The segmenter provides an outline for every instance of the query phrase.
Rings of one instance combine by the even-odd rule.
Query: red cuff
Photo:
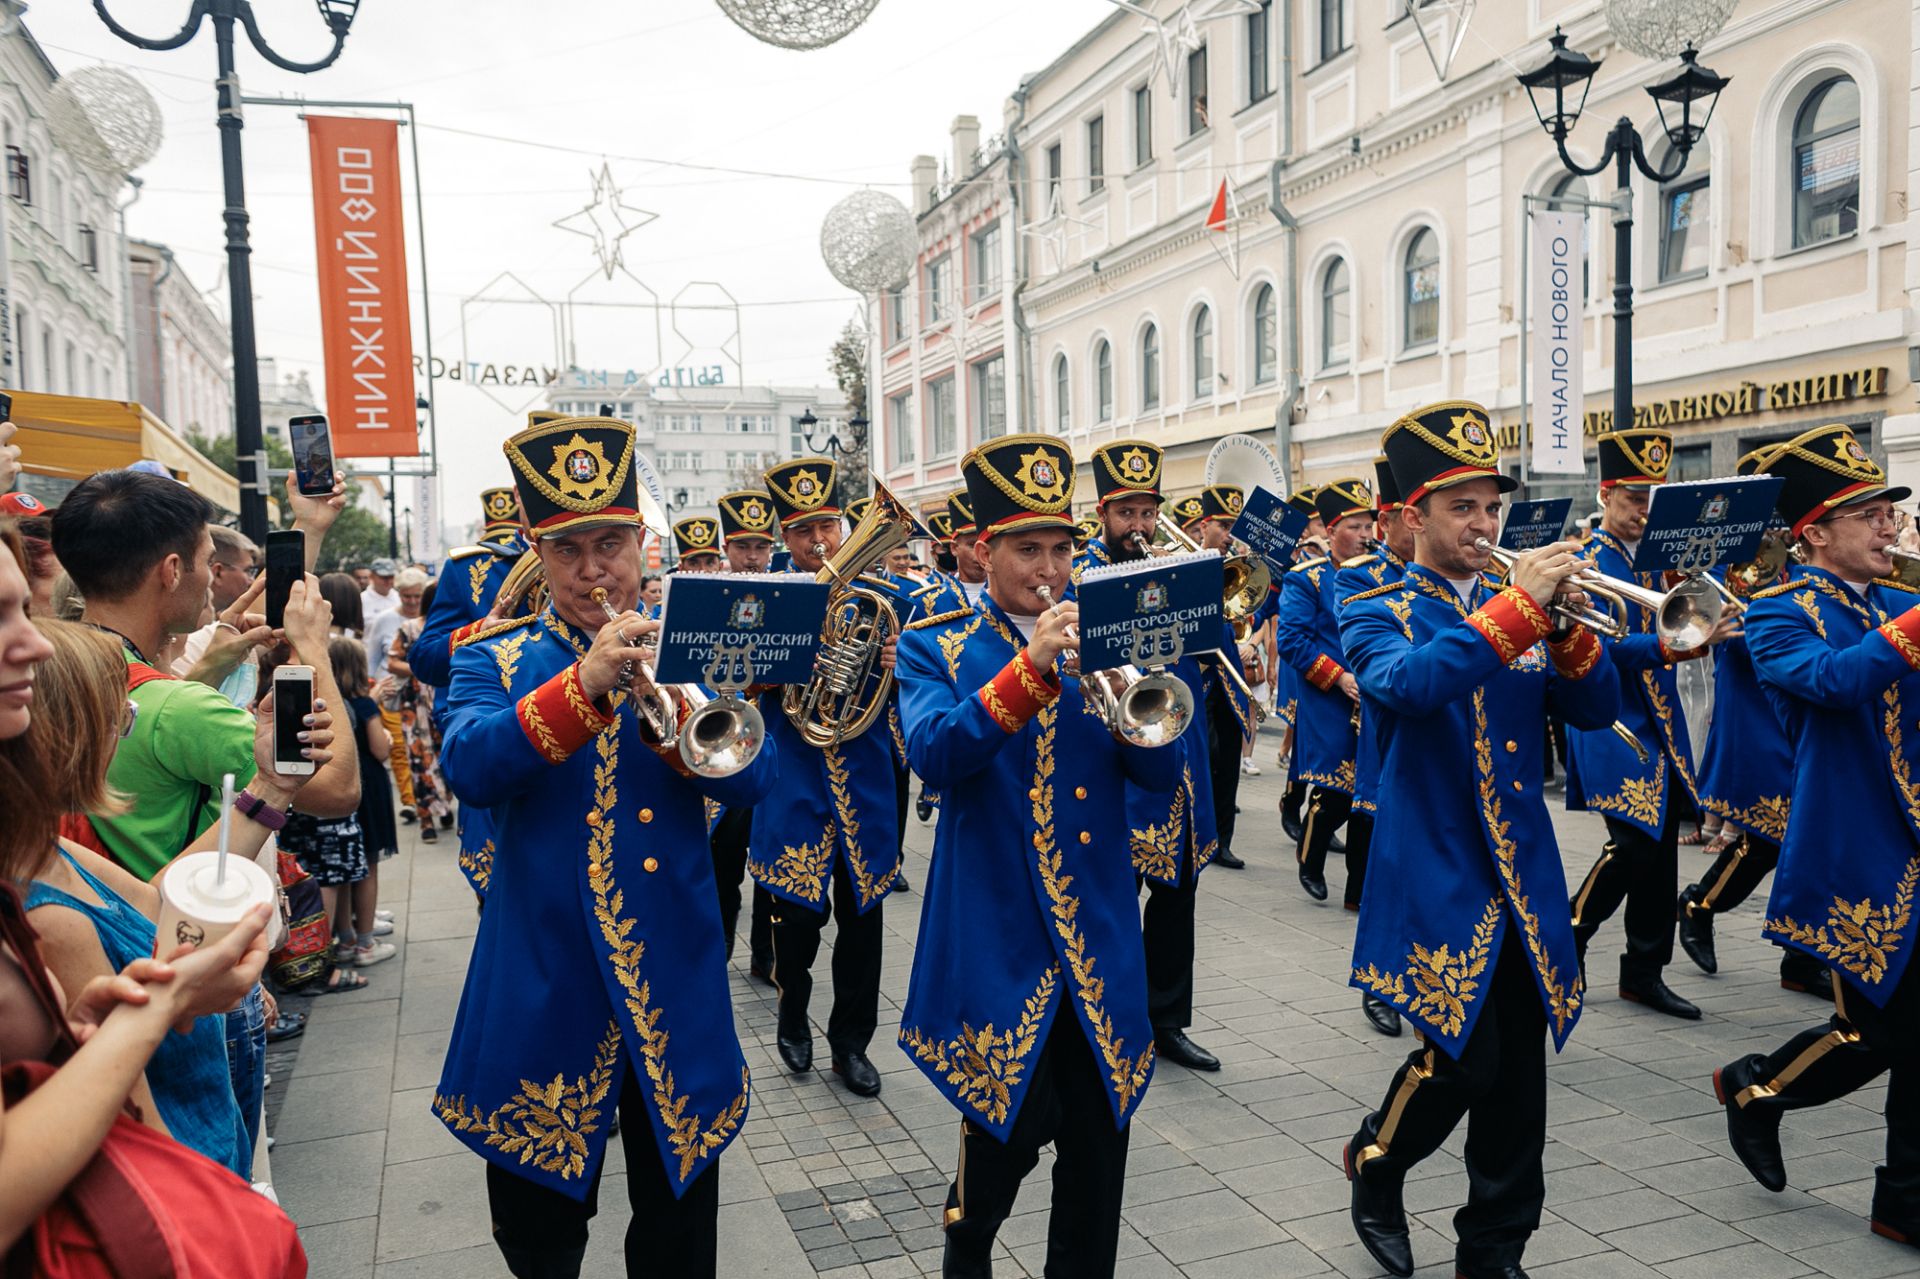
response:
[[[1913,668],[1920,669],[1920,606],[1915,606],[1877,628],[1879,632]]]
[[[464,640],[480,631],[487,623],[488,619],[484,617],[459,627],[451,632],[449,638],[449,651],[457,649]]]
[[[1683,650],[1675,650],[1668,647],[1662,640],[1659,646],[1662,661],[1667,664],[1673,664],[1699,658],[1705,656],[1709,650],[1705,644],[1695,648]]]
[[[1540,641],[1552,627],[1549,619],[1527,592],[1509,585],[1466,618],[1467,623],[1483,635],[1499,655],[1503,664],[1509,663]]]
[[[1571,679],[1583,678],[1589,673],[1603,652],[1602,644],[1593,632],[1582,626],[1576,626],[1565,640],[1550,641],[1548,646],[1556,671],[1560,676]]]
[[[550,764],[559,764],[614,722],[614,715],[602,713],[586,695],[579,679],[579,666],[576,662],[521,699],[516,707],[520,724],[529,741]]]
[[[1331,689],[1345,672],[1344,668],[1325,654],[1320,654],[1308,669],[1304,677],[1310,685],[1323,692]]]
[[[1058,698],[1061,684],[1051,672],[1041,673],[1023,648],[979,693],[982,704],[998,726],[1008,734],[1018,732],[1029,719]]]

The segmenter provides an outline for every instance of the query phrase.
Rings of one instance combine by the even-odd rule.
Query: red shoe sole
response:
[[[1874,1234],[1900,1244],[1911,1246],[1920,1246],[1912,1236],[1884,1223],[1877,1221],[1870,1221],[1870,1229]]]
[[[1713,1088],[1716,1098],[1722,1106],[1728,1104],[1722,1080],[1722,1068],[1716,1068],[1712,1076]]]

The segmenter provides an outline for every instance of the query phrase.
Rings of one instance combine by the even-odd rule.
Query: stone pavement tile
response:
[[[1680,1201],[1713,1219],[1726,1222],[1739,1222],[1759,1217],[1815,1206],[1820,1202],[1807,1193],[1790,1188],[1780,1193],[1771,1192],[1749,1179],[1744,1183],[1719,1189],[1680,1195]]]
[[[382,1263],[463,1248],[490,1237],[490,1218],[486,1202],[484,1161],[468,1151],[385,1167],[380,1196],[381,1221],[376,1258]],[[606,1210],[613,1203],[624,1209],[624,1188],[616,1193],[603,1183],[601,1198],[603,1215],[595,1224],[604,1231]]]
[[[364,1021],[397,1021],[401,1004],[396,986],[387,992],[370,986],[360,991],[328,996],[294,997],[291,1005],[310,1014],[308,1037],[323,1026],[327,1028],[330,1036],[336,1029],[343,1029],[350,1023]]]
[[[397,1035],[397,1021],[384,1019],[372,1019],[341,1027],[328,1022],[325,1042],[303,1047],[289,1078],[327,1074],[374,1071],[379,1072],[383,1085],[391,1070]]]
[[[1637,1188],[1641,1183],[1621,1172],[1596,1162],[1570,1167],[1556,1172],[1546,1179],[1546,1205],[1556,1208],[1565,1203],[1591,1199]]]
[[[510,1279],[510,1274],[497,1248],[491,1242],[453,1251],[430,1254],[378,1265],[373,1272],[377,1279]],[[583,1274],[594,1275],[595,1242],[590,1242],[587,1262],[583,1267]]]
[[[1866,1231],[1866,1223],[1857,1215],[1828,1204],[1821,1204],[1739,1222],[1739,1227],[1744,1233],[1780,1251],[1798,1254],[1807,1249],[1856,1236]]]
[[[1154,1251],[1120,1260],[1117,1264],[1114,1273],[1114,1279],[1181,1279],[1183,1272],[1172,1262]]]
[[[1737,1245],[1746,1239],[1739,1230],[1689,1211],[1687,1215],[1606,1233],[1602,1237],[1609,1246],[1650,1265]]]
[[[1787,1112],[1782,1119],[1781,1130],[1816,1138],[1821,1138],[1861,1132],[1885,1133],[1885,1120],[1882,1115],[1846,1101],[1839,1101],[1830,1104]]]
[[[1757,1243],[1749,1243],[1664,1263],[1656,1268],[1669,1279],[1790,1279],[1812,1273],[1811,1267],[1797,1259]]]
[[[1336,1172],[1329,1167],[1328,1175],[1320,1180],[1277,1191],[1248,1195],[1248,1202],[1265,1216],[1288,1228],[1295,1219],[1336,1210],[1346,1211],[1351,1203],[1350,1185]]]
[[[1703,1157],[1690,1160],[1630,1170],[1636,1180],[1664,1193],[1675,1195],[1696,1191],[1706,1191],[1734,1186],[1755,1184],[1750,1174],[1733,1158],[1708,1152],[1699,1152]]]
[[[1589,1257],[1609,1251],[1608,1246],[1603,1240],[1578,1228],[1571,1223],[1561,1220],[1543,1219],[1542,1225],[1527,1242],[1525,1260],[1529,1268],[1549,1265],[1574,1258]]]
[[[1863,1158],[1828,1148],[1824,1153],[1789,1156],[1786,1162],[1789,1184],[1811,1190],[1825,1186],[1849,1182],[1873,1175],[1874,1157]],[[1876,1136],[1875,1146],[1884,1156],[1884,1136]],[[1847,1139],[1841,1138],[1826,1144],[1830,1147]]]
[[[1705,1152],[1698,1146],[1667,1133],[1638,1139],[1586,1147],[1586,1153],[1603,1163],[1625,1172],[1636,1173],[1640,1170],[1699,1159]],[[1637,1119],[1625,1121],[1637,1124]]]
[[[439,1080],[450,1040],[450,1029],[396,1036],[393,1060],[393,1087],[397,1089],[430,1088]]]
[[[1915,1249],[1870,1234],[1863,1223],[1856,1237],[1796,1252],[1796,1258],[1837,1279],[1886,1279],[1891,1276],[1913,1276],[1917,1269]]]
[[[1173,1168],[1196,1166],[1195,1159],[1184,1149],[1175,1145],[1158,1144],[1133,1147],[1128,1153],[1127,1172],[1129,1179]],[[1145,1136],[1144,1125],[1142,1130],[1136,1130],[1136,1136]]]
[[[1864,1219],[1869,1215],[1875,1187],[1874,1179],[1866,1178],[1857,1181],[1837,1184],[1818,1188],[1810,1192],[1812,1197],[1853,1213]]]
[[[1222,1184],[1204,1169],[1189,1165],[1151,1173],[1144,1176],[1129,1175],[1126,1180],[1124,1203],[1129,1207],[1144,1203],[1166,1202],[1219,1189]]]
[[[1531,1279],[1660,1279],[1659,1272],[1626,1255],[1616,1252],[1608,1252],[1538,1267],[1527,1266]]]
[[[1326,1262],[1298,1242],[1286,1242],[1193,1263],[1180,1268],[1187,1279],[1292,1279],[1328,1273],[1331,1269]]]
[[[387,1124],[386,1158],[390,1164],[465,1152],[469,1149],[459,1141],[430,1109],[433,1091],[430,1087],[392,1093]]]
[[[301,1227],[299,1233],[301,1243],[307,1255],[309,1279],[370,1279],[374,1272],[374,1248],[378,1222],[375,1216]]]
[[[1258,1216],[1255,1211],[1243,1198],[1228,1190],[1221,1189],[1171,1200],[1143,1202],[1123,1209],[1123,1221],[1149,1241],[1188,1228],[1203,1227]],[[1043,1212],[1031,1215],[1045,1217]]]
[[[302,1227],[374,1216],[380,1211],[381,1187],[380,1170],[385,1139],[384,1132],[374,1131],[297,1143],[279,1140],[272,1155],[275,1190],[289,1216]]]
[[[1690,1215],[1691,1211],[1685,1204],[1647,1188],[1639,1187],[1617,1193],[1556,1203],[1555,1213],[1590,1233],[1598,1234]]]
[[[1306,1149],[1288,1137],[1276,1133],[1201,1148],[1193,1152],[1193,1161],[1217,1175],[1230,1171],[1298,1157],[1307,1154]]]
[[[1248,1197],[1266,1192],[1281,1191],[1325,1181],[1342,1175],[1325,1160],[1310,1153],[1296,1157],[1247,1167],[1226,1170],[1219,1173],[1221,1180],[1237,1194]]]
[[[478,916],[471,904],[442,909],[413,909],[406,917],[406,941],[417,942],[462,938],[471,939],[477,932]]]
[[[1285,1243],[1292,1237],[1290,1233],[1249,1209],[1246,1215],[1228,1221],[1193,1227],[1155,1236],[1152,1241],[1156,1250],[1182,1268],[1207,1259]]]
[[[1617,1113],[1610,1116],[1564,1124],[1554,1121],[1552,1127],[1554,1140],[1592,1154],[1598,1148],[1654,1137],[1661,1134],[1661,1128],[1627,1115]]]
[[[286,1087],[286,1101],[275,1134],[277,1142],[292,1144],[322,1138],[377,1131],[385,1127],[390,1097],[391,1064],[376,1068],[325,1074],[297,1074],[285,1083],[276,1078],[274,1088]],[[302,1060],[322,1044],[315,1044],[302,1049]]]

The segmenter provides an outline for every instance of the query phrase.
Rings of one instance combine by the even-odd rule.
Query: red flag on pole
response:
[[[1213,201],[1205,223],[1206,229],[1210,231],[1225,231],[1228,226],[1228,191],[1227,180],[1223,179]]]

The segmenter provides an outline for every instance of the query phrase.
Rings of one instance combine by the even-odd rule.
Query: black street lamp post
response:
[[[107,11],[107,0],[93,0],[95,11],[114,35],[144,50],[165,51],[182,47],[194,38],[206,18],[213,22],[217,59],[217,122],[221,141],[234,372],[236,462],[239,482],[241,532],[262,545],[268,528],[266,510],[266,464],[262,431],[250,267],[250,253],[240,135],[243,125],[240,84],[234,64],[234,26],[241,23],[254,49],[271,64],[289,72],[310,73],[329,67],[341,53],[360,0],[316,0],[316,6],[334,40],[331,50],[321,60],[303,64],[285,59],[267,44],[248,0],[195,0],[181,29],[160,40],[145,38],[123,27]]]
[[[820,421],[809,406],[797,420],[804,442],[811,453],[827,456],[838,463],[844,455],[858,454],[866,447],[869,423],[865,416],[855,415],[845,424],[851,433],[851,440],[843,440],[838,426],[832,423],[827,424],[827,434],[823,440],[816,439],[815,428]],[[850,496],[864,496],[867,488],[866,477],[862,475],[850,477],[843,476],[840,485],[843,501]]]
[[[1542,65],[1518,77],[1543,127],[1554,141],[1560,161],[1571,173],[1584,177],[1597,175],[1613,163],[1616,183],[1613,206],[1615,284],[1614,288],[1613,429],[1625,429],[1633,424],[1632,313],[1632,172],[1635,168],[1657,186],[1684,173],[1690,151],[1703,135],[1720,93],[1730,81],[1697,64],[1697,53],[1690,45],[1681,52],[1682,69],[1671,78],[1646,88],[1656,103],[1665,136],[1674,154],[1670,171],[1652,165],[1639,132],[1629,117],[1621,116],[1609,132],[1601,157],[1591,165],[1583,165],[1568,152],[1567,139],[1579,117],[1600,62],[1566,47],[1566,37],[1556,27],[1549,56]],[[1693,117],[1695,103],[1705,103],[1697,123]]]

